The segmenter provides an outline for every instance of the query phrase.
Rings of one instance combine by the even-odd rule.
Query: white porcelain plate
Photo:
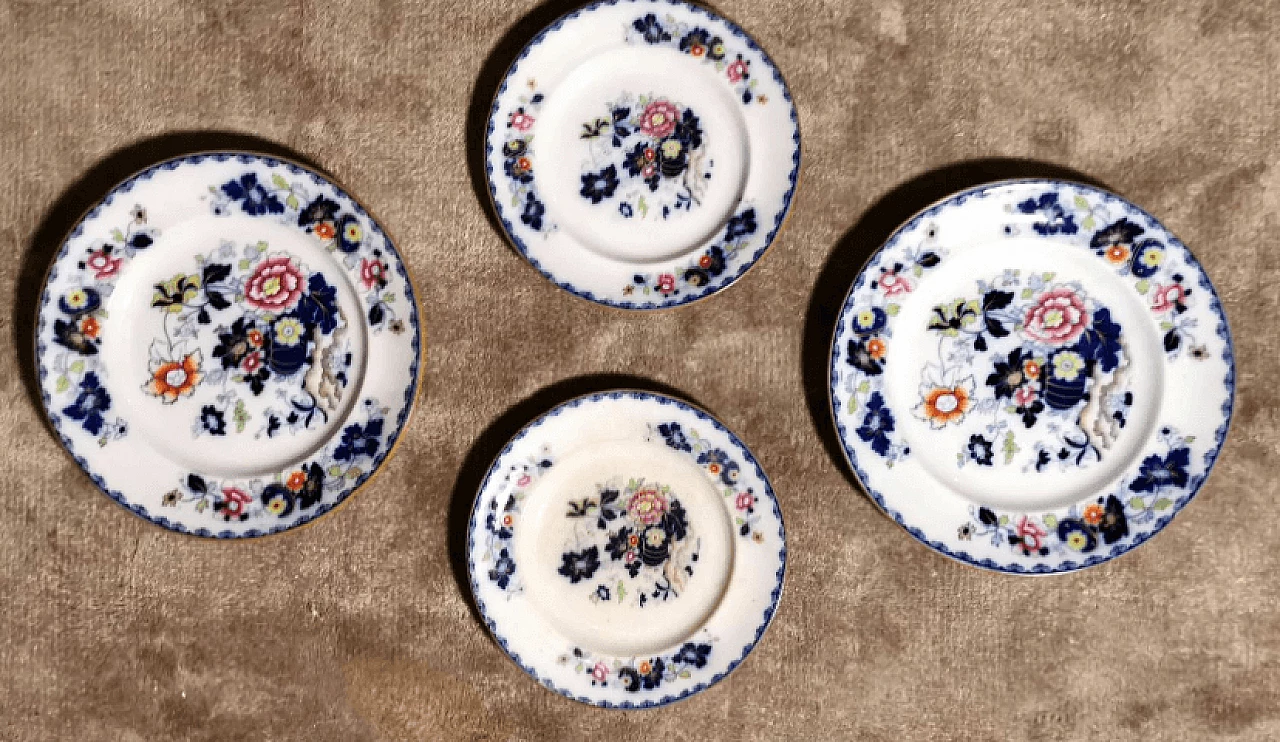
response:
[[[482,486],[470,516],[468,556],[472,590],[488,627],[511,658],[546,687],[579,701],[605,707],[640,708],[669,704],[705,689],[731,672],[754,647],[769,624],[781,593],[786,557],[782,517],[772,488],[756,461],[739,439],[708,414],[669,397],[635,391],[614,391],[575,399],[546,413],[519,432],[496,459]]]
[[[104,492],[140,516],[173,530],[218,538],[257,536],[289,529],[329,511],[370,478],[395,445],[413,403],[419,374],[420,331],[413,291],[399,253],[376,222],[342,189],[310,170],[267,157],[236,153],[194,155],[158,164],[120,184],[71,231],[52,266],[43,293],[36,332],[38,370],[47,414],[65,447]]]
[[[607,305],[631,309],[655,309],[680,305],[716,293],[745,273],[772,243],[788,212],[798,176],[801,143],[795,109],[783,79],[771,60],[741,29],[704,8],[670,0],[610,0],[573,12],[536,36],[509,70],[493,105],[486,137],[486,169],[494,205],[509,238],[534,266],[557,285],[581,297]]]
[[[1192,498],[1207,477],[1225,438],[1233,403],[1234,366],[1228,326],[1214,289],[1189,250],[1148,213],[1110,193],[1082,185],[1052,181],[1015,181],[960,192],[914,217],[888,240],[856,279],[839,318],[830,359],[831,402],[847,458],[873,500],[916,538],[937,551],[976,566],[1013,573],[1048,573],[1079,569],[1114,558],[1151,538]]]

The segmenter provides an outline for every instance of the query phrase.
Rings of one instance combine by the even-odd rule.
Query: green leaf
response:
[[[331,477],[336,478],[342,476],[342,470],[339,465],[333,464],[335,465],[330,466],[327,473]]]
[[[1082,220],[1082,227],[1086,230],[1090,230],[1094,229],[1096,225],[1096,219],[1091,215]]]
[[[858,388],[858,393],[865,394],[869,393],[870,389],[870,385],[868,380],[863,380],[860,384]]]
[[[891,303],[886,306],[886,313],[890,316],[897,316],[900,311],[900,305],[895,303]]]
[[[1046,514],[1042,520],[1046,529],[1053,529],[1057,527],[1058,520],[1054,514]]]
[[[285,202],[287,207],[291,209],[297,209],[301,206],[299,200],[296,195],[291,193]]]
[[[278,173],[274,173],[271,178],[272,183],[279,188],[283,189],[287,189],[290,187],[288,181],[283,176]]]
[[[1088,200],[1084,196],[1077,194],[1074,199],[1074,202],[1077,207],[1081,209],[1087,209],[1089,206]]]
[[[125,238],[121,230],[117,228],[112,230],[111,235],[115,242],[124,242]]]
[[[1195,436],[1185,436],[1184,441],[1184,443],[1192,443],[1196,440]]]
[[[1150,280],[1144,279],[1138,282],[1135,287],[1139,294],[1146,294],[1150,287]]]
[[[259,253],[265,253],[268,249],[268,243],[265,241],[259,241],[255,246]]]
[[[1042,274],[1042,279],[1047,282],[1052,280],[1056,274],[1055,272],[1046,272]]]
[[[57,379],[56,386],[56,392],[59,393],[65,392],[70,386],[70,379],[66,376],[61,376]]]
[[[233,419],[237,433],[243,432],[246,425],[250,418],[249,414],[242,399],[237,399],[235,407],[233,411]]]
[[[1010,464],[1020,449],[1016,442],[1016,437],[1013,431],[1011,430],[1006,433],[1003,444],[1003,452],[1005,456],[1005,463]]]
[[[387,293],[382,296],[382,302],[390,304],[395,302],[396,296],[394,293]]]
[[[1171,322],[1165,321],[1160,323],[1161,330],[1166,331],[1172,330],[1174,326]]]
[[[913,274],[917,277],[921,277],[923,273],[923,268],[919,265],[915,265],[912,269]]]
[[[1033,296],[1034,292],[1031,288],[1026,288],[1022,290],[1021,295],[1023,299],[1029,299]]]
[[[247,270],[250,265],[250,261],[247,259],[243,259],[239,261],[238,266],[241,270]]]
[[[1142,497],[1132,497],[1128,504],[1130,509],[1137,510],[1146,510],[1146,505]]]
[[[998,524],[1002,526],[1008,525],[1009,521],[1009,515],[1001,515],[998,520]]]
[[[198,513],[202,513],[208,506],[208,499],[202,499],[195,505],[195,511]]]
[[[617,599],[620,603],[624,599],[627,593],[624,583],[620,580],[617,585]]]
[[[692,676],[690,671],[686,670],[682,670],[679,674],[679,678],[686,679]]]
[[[847,412],[851,414],[855,412],[859,408],[859,403],[858,399],[856,395],[851,395],[847,403],[846,408]]]
[[[79,374],[83,372],[85,368],[85,360],[77,360],[70,365],[70,372],[75,374]]]
[[[1170,508],[1173,504],[1172,500],[1165,498],[1159,498],[1153,505],[1153,509],[1158,511]]]

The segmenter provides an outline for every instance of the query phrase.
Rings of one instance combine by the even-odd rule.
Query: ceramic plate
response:
[[[140,516],[176,531],[223,538],[257,536],[292,528],[331,510],[369,479],[394,447],[414,401],[419,369],[420,331],[412,288],[399,253],[377,223],[342,189],[308,169],[267,157],[220,152],[164,162],[121,183],[74,227],[49,271],[36,329],[37,361],[46,411],[64,446],[104,492]]]
[[[575,399],[548,412],[518,433],[493,463],[478,494],[469,524],[469,567],[473,594],[488,626],[511,659],[545,686],[575,700],[606,707],[639,708],[663,705],[702,691],[730,673],[756,645],[772,618],[781,592],[786,556],[782,517],[769,481],[741,441],[710,415],[669,397],[618,390]]]
[[[772,243],[789,210],[800,163],[800,140],[795,109],[780,73],[761,49],[737,26],[701,7],[665,0],[616,0],[594,4],[568,15],[537,36],[509,70],[493,105],[486,138],[486,166],[493,203],[509,238],[534,267],[559,286],[588,300],[629,309],[655,309],[680,305],[718,292],[745,273]]]
[[[877,504],[920,541],[943,554],[988,569],[1019,573],[1049,573],[1079,569],[1114,558],[1153,537],[1192,498],[1208,476],[1226,435],[1233,402],[1234,365],[1227,323],[1213,287],[1190,251],[1152,216],[1113,194],[1090,187],[1054,181],[1021,181],[989,185],[958,194],[914,217],[891,237],[857,277],[840,316],[831,353],[831,402],[845,452],[864,487]]]

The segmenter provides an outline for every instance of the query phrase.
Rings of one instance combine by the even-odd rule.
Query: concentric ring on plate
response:
[[[396,445],[417,395],[422,335],[412,285],[397,248],[362,206],[332,181],[300,165],[257,154],[218,151],[164,161],[123,181],[73,227],[50,268],[37,317],[36,358],[46,414],[65,447],[101,490],[136,514],[174,531],[219,538],[262,536],[296,527],[332,510],[371,478]]]
[[[619,390],[588,395],[562,404],[531,422],[509,442],[488,471],[473,507],[468,530],[468,563],[472,591],[487,626],[513,661],[549,689],[578,701],[606,707],[643,708],[671,703],[708,688],[731,672],[755,646],[772,619],[781,593],[786,560],[785,537],[780,509],[768,479],[741,441],[710,415],[676,399],[651,393]]]
[[[734,24],[705,9],[675,0],[617,0],[597,3],[567,15],[539,34],[512,65],[495,97],[486,134],[486,171],[493,204],[507,237],[537,270],[570,293],[602,304],[627,309],[658,309],[681,305],[711,295],[733,283],[755,264],[774,240],[789,211],[799,172],[800,138],[795,109],[780,73],[758,45]]]
[[[1194,496],[1208,475],[1226,437],[1233,404],[1234,364],[1229,328],[1213,287],[1190,251],[1152,216],[1116,195],[1089,186],[1058,181],[1030,180],[989,184],[955,194],[911,218],[870,258],[850,289],[834,333],[830,362],[831,404],[845,455],[871,499],[918,540],[936,551],[972,565],[999,571],[1036,574],[1075,570],[1113,559],[1151,538]]]

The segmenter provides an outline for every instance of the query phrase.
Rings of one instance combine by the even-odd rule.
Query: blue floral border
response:
[[[952,559],[984,569],[1011,574],[1047,574],[1071,572],[1112,560],[1138,547],[1156,535],[1193,499],[1209,476],[1224,444],[1233,414],[1236,386],[1233,342],[1221,302],[1203,267],[1183,243],[1148,212],[1116,194],[1081,183],[1049,179],[1016,179],[985,184],[961,191],[920,212],[898,228],[880,249],[869,258],[848,292],[833,333],[829,367],[829,402],[844,454],[864,490],[880,508],[920,543]],[[1011,185],[1037,185],[1055,189],[1069,187],[1098,195],[1104,202],[1120,204],[1146,220],[1148,229],[1158,230],[1168,235],[1170,246],[1181,249],[1184,261],[1199,272],[1201,286],[1211,298],[1210,307],[1218,317],[1217,335],[1225,341],[1222,358],[1227,364],[1226,388],[1228,393],[1222,408],[1224,420],[1216,431],[1214,447],[1205,454],[1205,472],[1192,480],[1175,502],[1169,513],[1156,518],[1151,528],[1102,554],[1098,554],[1078,562],[1066,561],[1053,568],[1038,564],[1030,568],[1016,563],[1002,564],[990,558],[978,559],[964,551],[953,551],[940,541],[932,541],[919,529],[907,523],[899,512],[891,508],[882,494],[868,485],[869,475],[858,465],[857,456],[850,442],[851,435],[835,412],[837,404],[838,368],[834,344],[852,309],[854,295],[866,279],[866,267],[876,265],[883,254],[895,248],[899,240],[922,222],[951,207],[958,206],[971,199],[980,199]]]
[[[797,111],[788,87],[775,63],[763,49],[735,23],[705,8],[680,0],[600,0],[561,17],[542,31],[528,44],[506,72],[491,109],[485,139],[485,165],[491,201],[508,238],[531,265],[555,285],[583,299],[616,308],[636,310],[653,310],[677,307],[712,295],[732,285],[757,263],[772,244],[789,214],[798,182],[801,159],[801,137]],[[793,131],[792,139],[795,145],[788,189],[783,198],[783,204],[763,242],[751,257],[740,264],[736,273],[722,282],[707,285],[699,291],[686,294],[677,299],[655,302],[618,301],[596,296],[590,291],[559,280],[531,256],[527,246],[516,234],[498,196],[492,161],[499,105],[511,79],[530,52],[567,22],[597,9],[624,3],[676,6],[724,24],[735,36],[743,40],[749,49],[758,53],[773,75],[789,108]]]
[[[573,700],[603,708],[636,709],[656,708],[679,701],[708,689],[733,672],[756,647],[775,615],[782,593],[787,560],[785,526],[778,500],[770,482],[752,453],[735,434],[709,414],[672,397],[648,392],[618,390],[591,394],[565,402],[540,416],[515,435],[495,458],[477,493],[468,524],[468,568],[472,595],[489,631],[509,658],[544,687]],[[577,695],[556,685],[550,678],[541,675],[512,650],[496,623],[488,614],[476,579],[477,569],[473,557],[481,498],[498,469],[498,465],[513,449],[517,443],[550,419],[584,404],[619,399],[650,400],[690,412],[700,419],[706,421],[725,434],[742,454],[744,459],[763,483],[778,522],[778,534],[782,544],[778,555],[780,562],[770,600],[752,640],[743,649],[741,655],[708,681],[701,682],[675,695],[666,695],[656,701],[614,703]]]
[[[166,160],[131,176],[112,190],[77,222],[73,230],[64,238],[62,246],[51,265],[42,290],[35,335],[37,369],[46,416],[57,433],[62,446],[101,491],[130,512],[166,529],[186,534],[217,539],[253,538],[290,530],[315,520],[337,507],[367,482],[382,466],[397,443],[414,405],[420,383],[421,347],[421,331],[417,301],[402,255],[374,218],[365,211],[360,203],[335,183],[319,173],[290,162],[263,155],[244,152],[205,152]],[[75,452],[71,440],[63,433],[61,416],[52,413],[51,398],[45,385],[44,355],[48,347],[41,339],[39,319],[52,299],[48,289],[56,277],[58,264],[68,255],[70,242],[82,234],[86,223],[95,218],[118,197],[130,192],[137,183],[149,180],[157,173],[210,160],[220,163],[233,159],[243,164],[264,164],[269,167],[283,167],[294,175],[307,176],[318,185],[331,187],[349,201],[355,213],[368,220],[374,233],[383,236],[387,250],[396,258],[398,274],[404,279],[406,298],[409,304],[413,339],[412,381],[404,396],[405,402],[386,445],[366,471],[332,502],[320,504],[309,516],[290,525],[273,527],[265,530],[252,529],[240,532],[229,530],[215,532],[206,528],[192,529],[177,521],[149,512],[145,507],[129,502],[123,493],[110,489],[103,478],[92,471],[86,459]]]

